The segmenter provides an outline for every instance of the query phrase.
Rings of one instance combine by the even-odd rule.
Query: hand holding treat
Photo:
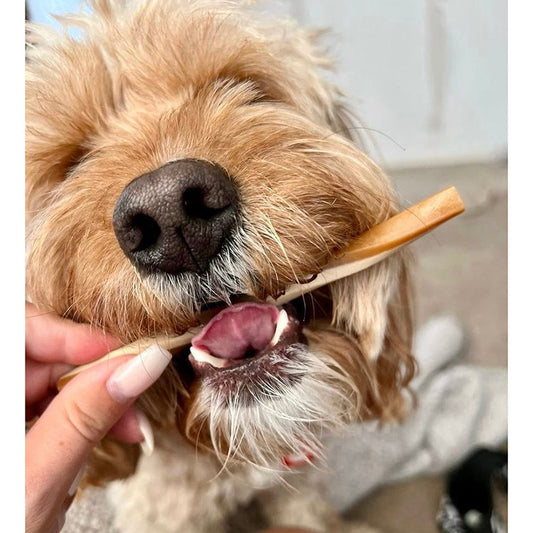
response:
[[[148,453],[153,445],[153,438],[149,422],[133,405],[136,398],[158,378],[171,360],[170,353],[158,346],[151,346],[137,357],[126,355],[102,362],[76,378],[58,394],[54,392],[56,380],[73,366],[93,361],[117,346],[117,341],[86,325],[81,325],[38,310],[34,305],[26,303],[26,420],[34,422],[26,435],[26,532],[48,532],[61,530],[65,513],[73,498],[82,473],[85,460],[94,445],[108,433],[125,442],[141,442]]]

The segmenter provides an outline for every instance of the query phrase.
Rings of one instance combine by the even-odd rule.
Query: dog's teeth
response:
[[[287,313],[283,308],[279,314],[274,334],[270,342],[270,346],[275,346],[279,341],[282,334],[288,325],[289,323],[289,318]]]
[[[229,365],[228,360],[220,358],[215,357],[205,351],[195,347],[191,345],[190,353],[194,359],[198,362],[205,362],[215,367],[219,368],[223,368]]]

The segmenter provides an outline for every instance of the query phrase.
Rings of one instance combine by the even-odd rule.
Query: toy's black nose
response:
[[[217,255],[236,220],[238,197],[235,186],[221,166],[206,161],[190,159],[184,159],[169,163],[132,181],[122,192],[114,209],[113,220],[114,231],[122,249],[135,266],[146,272],[164,272],[173,274],[186,271],[201,272],[205,271],[210,261]]]

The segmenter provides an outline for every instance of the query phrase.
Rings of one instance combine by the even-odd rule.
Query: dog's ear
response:
[[[350,277],[338,281],[330,285],[330,291],[333,309],[332,325],[346,334],[347,338],[354,339],[355,350],[369,362],[374,374],[374,385],[368,389],[372,392],[367,400],[367,410],[370,415],[383,419],[397,419],[403,416],[406,404],[404,390],[414,375],[416,367],[414,359],[411,354],[412,332],[412,296],[408,271],[409,253],[403,251],[382,262]],[[343,93],[332,83],[322,78],[320,86],[314,86],[313,100],[319,103],[322,110],[322,116],[333,133],[343,136],[365,152],[365,140],[361,133],[364,129],[359,120],[346,106]],[[370,197],[379,198],[367,211],[368,220],[364,220],[360,230],[365,230],[393,215],[397,210],[391,198],[393,194],[386,176],[373,164],[375,176],[376,190],[364,192]],[[323,32],[308,35],[312,46],[316,65],[331,69],[331,62],[320,43]],[[383,195],[377,192],[383,186]]]
[[[368,153],[373,144],[372,138],[365,133],[367,129],[361,119],[350,108],[346,101],[343,93],[335,86],[330,86],[327,93],[329,95],[324,103],[324,108],[326,111],[326,118],[329,128],[335,133],[353,142],[363,152]]]
[[[332,131],[358,144],[361,144],[359,135],[357,135],[357,129],[355,125],[357,121],[356,117],[351,112],[343,100],[343,96],[339,91],[334,90],[330,104],[327,110],[327,121]]]
[[[386,420],[400,419],[405,413],[406,407],[404,390],[414,375],[416,367],[411,351],[413,329],[412,306],[413,300],[408,272],[409,254],[403,251],[378,264],[352,276],[331,284],[330,288],[333,310],[332,324],[356,340],[356,349],[361,352],[373,369],[376,387],[368,401],[367,409],[376,417]]]
[[[310,79],[306,85],[307,89],[310,93],[308,100],[313,102],[318,107],[321,120],[325,122],[333,133],[338,134],[353,142],[365,152],[366,143],[362,133],[365,129],[359,119],[347,103],[345,94],[337,85],[319,73],[318,84],[315,78]],[[320,71],[335,71],[335,64],[330,55],[326,41],[329,35],[329,31],[324,29],[305,31],[303,42],[306,42],[306,46],[302,46],[302,41],[297,41],[298,54],[303,54],[303,49],[307,51],[307,60],[314,64]]]

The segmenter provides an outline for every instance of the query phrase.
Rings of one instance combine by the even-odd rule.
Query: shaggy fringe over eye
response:
[[[329,356],[311,352],[305,345],[297,344],[289,347],[289,354],[276,361],[283,368],[281,377],[271,375],[251,383],[243,381],[239,387],[230,391],[217,390],[208,379],[201,383],[185,423],[185,435],[199,447],[214,451],[224,470],[233,460],[271,471],[281,468],[280,458],[306,450],[320,458],[322,457],[320,438],[323,432],[342,428],[349,420],[349,416],[361,401],[361,395],[347,371]]]

